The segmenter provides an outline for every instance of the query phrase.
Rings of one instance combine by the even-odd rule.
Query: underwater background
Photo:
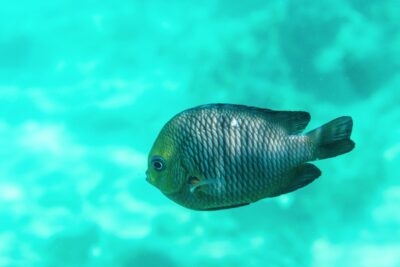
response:
[[[228,0],[182,1],[173,0],[55,1],[16,1],[2,2],[0,11],[0,266],[70,267],[75,266],[155,267],[278,266],[327,266],[400,267],[400,3],[396,0],[263,0],[234,1]],[[280,110],[302,110],[310,112],[312,118],[308,131],[338,116],[349,115],[354,119],[353,139],[357,148],[350,153],[330,160],[315,162],[323,174],[317,181],[299,191],[276,198],[266,199],[242,208],[210,212],[191,211],[174,203],[145,181],[147,154],[161,127],[175,114],[187,108],[206,103],[236,103]]]

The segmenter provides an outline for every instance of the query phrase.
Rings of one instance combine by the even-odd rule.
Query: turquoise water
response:
[[[400,267],[400,6],[397,0],[313,1],[309,0],[187,1],[136,0],[130,1],[17,1],[3,2],[0,12],[0,267],[57,266],[173,267],[258,266],[327,266]],[[280,110],[302,110],[310,112],[312,119],[308,129],[312,129],[338,116],[351,115],[354,120],[353,138],[357,145],[355,150],[343,156],[315,163],[324,173],[317,181],[303,189],[277,198],[263,200],[245,207],[215,212],[197,212],[186,209],[172,202],[145,181],[148,151],[162,126],[176,113],[196,105],[217,102],[245,104]]]

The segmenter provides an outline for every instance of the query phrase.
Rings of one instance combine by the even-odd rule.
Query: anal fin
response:
[[[251,204],[249,203],[243,203],[239,204],[227,206],[215,207],[214,208],[202,209],[204,211],[214,211],[218,210],[227,209],[235,208],[245,206]]]
[[[273,196],[277,196],[291,192],[292,192],[309,184],[319,177],[321,175],[321,171],[314,165],[309,163],[305,163],[305,164],[298,166],[300,167],[295,168],[288,174],[286,178],[288,182],[278,189]]]

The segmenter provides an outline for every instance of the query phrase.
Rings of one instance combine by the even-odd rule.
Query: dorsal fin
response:
[[[272,115],[280,125],[281,125],[287,130],[288,134],[298,134],[302,132],[306,127],[308,124],[310,120],[310,116],[308,112],[298,111],[271,111]]]
[[[310,115],[308,112],[300,111],[274,111],[274,110],[255,107],[243,105],[231,104],[223,104],[220,103],[216,104],[208,104],[202,105],[189,110],[202,109],[211,109],[213,108],[226,110],[227,109],[236,110],[242,112],[257,113],[261,115],[270,121],[276,122],[286,130],[288,134],[297,134],[302,132],[308,124],[310,120]]]
[[[310,115],[308,112],[300,111],[273,111],[275,110],[261,108],[242,105],[220,104],[209,105],[214,106],[222,108],[230,108],[249,112],[253,112],[261,114],[267,118],[268,120],[276,122],[284,128],[285,128],[288,134],[297,134],[302,132],[308,124],[310,120]]]

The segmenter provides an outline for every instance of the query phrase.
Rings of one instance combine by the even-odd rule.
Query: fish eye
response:
[[[153,157],[153,158],[151,162],[151,164],[154,170],[158,171],[162,171],[165,167],[165,163],[164,159],[158,156],[157,156]]]

